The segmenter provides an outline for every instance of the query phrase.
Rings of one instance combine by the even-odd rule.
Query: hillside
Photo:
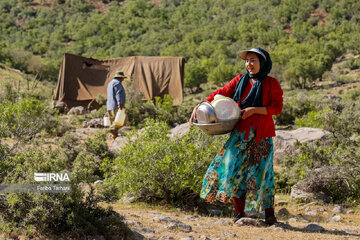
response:
[[[0,238],[33,239],[189,239],[359,239],[360,165],[360,2],[349,0],[289,0],[283,1],[237,0],[50,0],[7,0],[0,3],[0,184],[36,184],[33,173],[46,172],[71,172],[70,194],[0,193]],[[194,126],[177,137],[170,134],[174,127],[186,123],[195,105],[238,74],[245,72],[244,63],[237,55],[239,50],[260,46],[270,52],[273,63],[270,75],[278,79],[284,91],[284,106],[281,114],[273,117],[277,131],[289,132],[303,128],[313,128],[326,133],[326,137],[312,141],[302,142],[291,139],[292,145],[276,146],[283,151],[275,163],[276,206],[275,211],[280,223],[274,226],[262,226],[261,221],[249,219],[250,226],[231,223],[233,208],[222,204],[210,205],[199,197],[202,181],[207,168],[226,140],[228,135],[208,136]],[[128,121],[115,140],[110,139],[108,129],[103,127],[104,106],[97,110],[75,109],[66,114],[50,107],[62,57],[65,52],[101,59],[131,56],[185,56],[184,102],[178,107],[172,107],[172,99],[168,95],[145,102],[129,82],[124,82],[127,98],[126,107]],[[290,197],[294,188],[306,196]],[[96,100],[100,105],[105,100],[100,97]]]
[[[336,2],[332,0],[322,1],[313,0],[304,2],[295,0],[281,1],[227,1],[191,0],[187,1],[177,0],[148,1],[144,0],[108,1],[63,0],[59,1],[19,1],[13,0],[0,3],[0,33],[0,61],[18,69],[40,75],[42,79],[55,81],[57,76],[62,53],[67,52],[101,59],[137,55],[157,55],[184,56],[187,61],[185,83],[186,87],[195,87],[204,82],[220,83],[229,80],[236,73],[241,72],[243,68],[236,56],[239,50],[260,45],[272,53],[274,63],[273,74],[294,88],[305,88],[324,77],[338,57],[346,53],[358,54],[359,25],[358,20],[359,3],[345,0]],[[359,60],[352,58],[350,63],[353,68],[359,68]]]

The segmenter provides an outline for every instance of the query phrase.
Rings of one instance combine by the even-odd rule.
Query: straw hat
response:
[[[127,78],[124,74],[123,72],[119,71],[115,73],[117,74],[114,75],[114,78]]]
[[[266,62],[267,60],[267,59],[264,53],[258,48],[253,48],[249,50],[240,51],[238,54],[239,57],[245,60],[246,60],[246,56],[249,52],[253,52],[258,54],[264,58]]]

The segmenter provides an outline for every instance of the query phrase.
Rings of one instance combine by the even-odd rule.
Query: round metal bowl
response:
[[[239,119],[235,119],[231,120],[217,123],[211,123],[207,124],[201,123],[192,122],[192,124],[198,127],[205,133],[209,135],[219,135],[228,133],[232,131],[235,127]]]
[[[218,122],[215,111],[214,107],[208,102],[207,101],[202,101],[197,109],[196,114],[197,123],[206,124],[214,123]]]

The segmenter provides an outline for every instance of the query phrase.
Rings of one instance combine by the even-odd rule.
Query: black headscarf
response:
[[[241,109],[244,109],[248,107],[263,107],[262,100],[263,82],[266,77],[270,72],[272,67],[272,62],[269,53],[265,50],[261,48],[256,48],[259,50],[266,56],[266,61],[260,54],[256,53],[259,59],[260,63],[260,69],[258,73],[254,75],[250,74],[247,69],[247,73],[243,75],[236,85],[235,92],[232,98],[237,102],[239,102],[242,94],[250,78],[258,79],[253,85],[248,95],[240,104]]]

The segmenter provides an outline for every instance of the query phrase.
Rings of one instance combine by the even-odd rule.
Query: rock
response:
[[[341,221],[342,217],[341,219],[341,216],[337,215],[333,215],[330,219],[331,222],[337,222]]]
[[[184,220],[191,221],[195,221],[199,219],[199,217],[195,215],[196,216],[188,216],[184,217]]]
[[[274,162],[278,164],[281,163],[282,158],[293,150],[294,142],[298,141],[302,143],[307,142],[311,142],[317,140],[325,141],[330,135],[330,133],[322,129],[314,128],[300,128],[292,131],[278,130],[276,132],[276,137],[273,138],[274,144]]]
[[[183,124],[176,126],[177,127],[171,129],[170,132],[169,136],[173,139],[177,138],[181,138],[183,136],[187,133],[189,132],[191,126],[189,122]]]
[[[306,191],[308,183],[304,181],[300,181],[292,187],[290,195],[293,199],[296,199],[304,201],[310,201],[314,199],[318,199],[324,201],[325,203],[329,203],[331,199],[330,198],[330,197],[325,194],[321,192],[318,192],[314,193]]]
[[[95,185],[102,184],[103,184],[103,180],[98,180],[94,182]]]
[[[244,226],[267,226],[264,222],[251,218],[243,217],[245,218],[242,218],[235,222],[235,225]]]
[[[332,211],[338,213],[344,213],[344,210],[342,206],[340,205],[335,205]]]
[[[204,235],[202,235],[198,238],[201,240],[211,240],[211,239]]]
[[[295,218],[290,218],[289,221],[291,223],[297,222],[297,219]]]
[[[82,106],[79,106],[71,108],[67,114],[70,115],[83,115],[87,113],[86,109]]]
[[[280,227],[277,227],[274,225],[273,225],[268,228],[278,231],[286,232],[284,231],[286,230]]]
[[[281,208],[278,212],[277,216],[278,215],[282,217],[287,217],[291,215],[289,211],[285,208]]]
[[[122,148],[128,144],[129,142],[128,138],[123,136],[120,136],[118,137],[114,140],[109,148],[109,151],[113,153],[119,152]]]
[[[192,227],[190,225],[180,222],[172,222],[168,224],[165,228],[173,230],[177,229],[185,232],[190,232],[192,231]]]
[[[310,216],[317,216],[317,211],[315,210],[311,210],[313,211],[309,211],[305,212],[305,215]]]
[[[348,234],[355,234],[360,233],[356,230],[351,230],[345,229],[344,231]]]
[[[161,240],[172,240],[175,239],[171,236],[162,236],[158,239]]]
[[[84,121],[83,126],[85,128],[103,128],[104,126],[103,118],[93,118],[95,119],[91,119],[87,121]]]
[[[151,240],[156,240],[152,238],[155,236],[153,235],[155,234],[147,233],[145,234],[144,235],[145,238]]]
[[[310,224],[308,225],[303,229],[310,231],[315,232],[322,232],[326,230],[322,227],[316,224]]]
[[[233,233],[224,232],[226,233],[222,233],[221,235],[226,237],[235,238],[237,237],[237,235]]]
[[[175,239],[171,236],[162,236],[158,239],[161,240],[172,240]]]
[[[136,226],[137,227],[142,226],[142,223],[141,222],[137,222],[132,220],[125,220],[124,223],[129,226]]]
[[[213,223],[221,225],[228,225],[232,223],[228,220],[215,220],[211,222],[213,222]]]
[[[346,213],[347,214],[351,214],[355,212],[354,210],[350,209],[351,210],[347,210]]]
[[[290,225],[286,223],[278,222],[273,225],[274,227],[274,225],[278,228],[280,228],[288,230],[292,230],[295,228]]]
[[[121,199],[122,202],[127,203],[132,203],[136,201],[135,194],[132,192],[129,193]]]
[[[158,222],[169,223],[176,221],[177,220],[174,220],[169,217],[162,215],[158,215],[154,217],[153,220],[154,222]]]
[[[133,231],[133,239],[137,240],[141,240],[146,238],[141,234],[135,231]]]
[[[189,237],[185,237],[179,239],[181,240],[194,240],[194,238],[190,236]]]
[[[301,189],[300,185],[297,183],[292,187],[290,196],[294,199],[300,199],[306,201],[310,200],[310,199],[314,198],[314,194],[312,193],[307,192]]]
[[[148,228],[136,228],[132,230],[139,232],[151,233],[155,233],[156,231],[152,229]]]

